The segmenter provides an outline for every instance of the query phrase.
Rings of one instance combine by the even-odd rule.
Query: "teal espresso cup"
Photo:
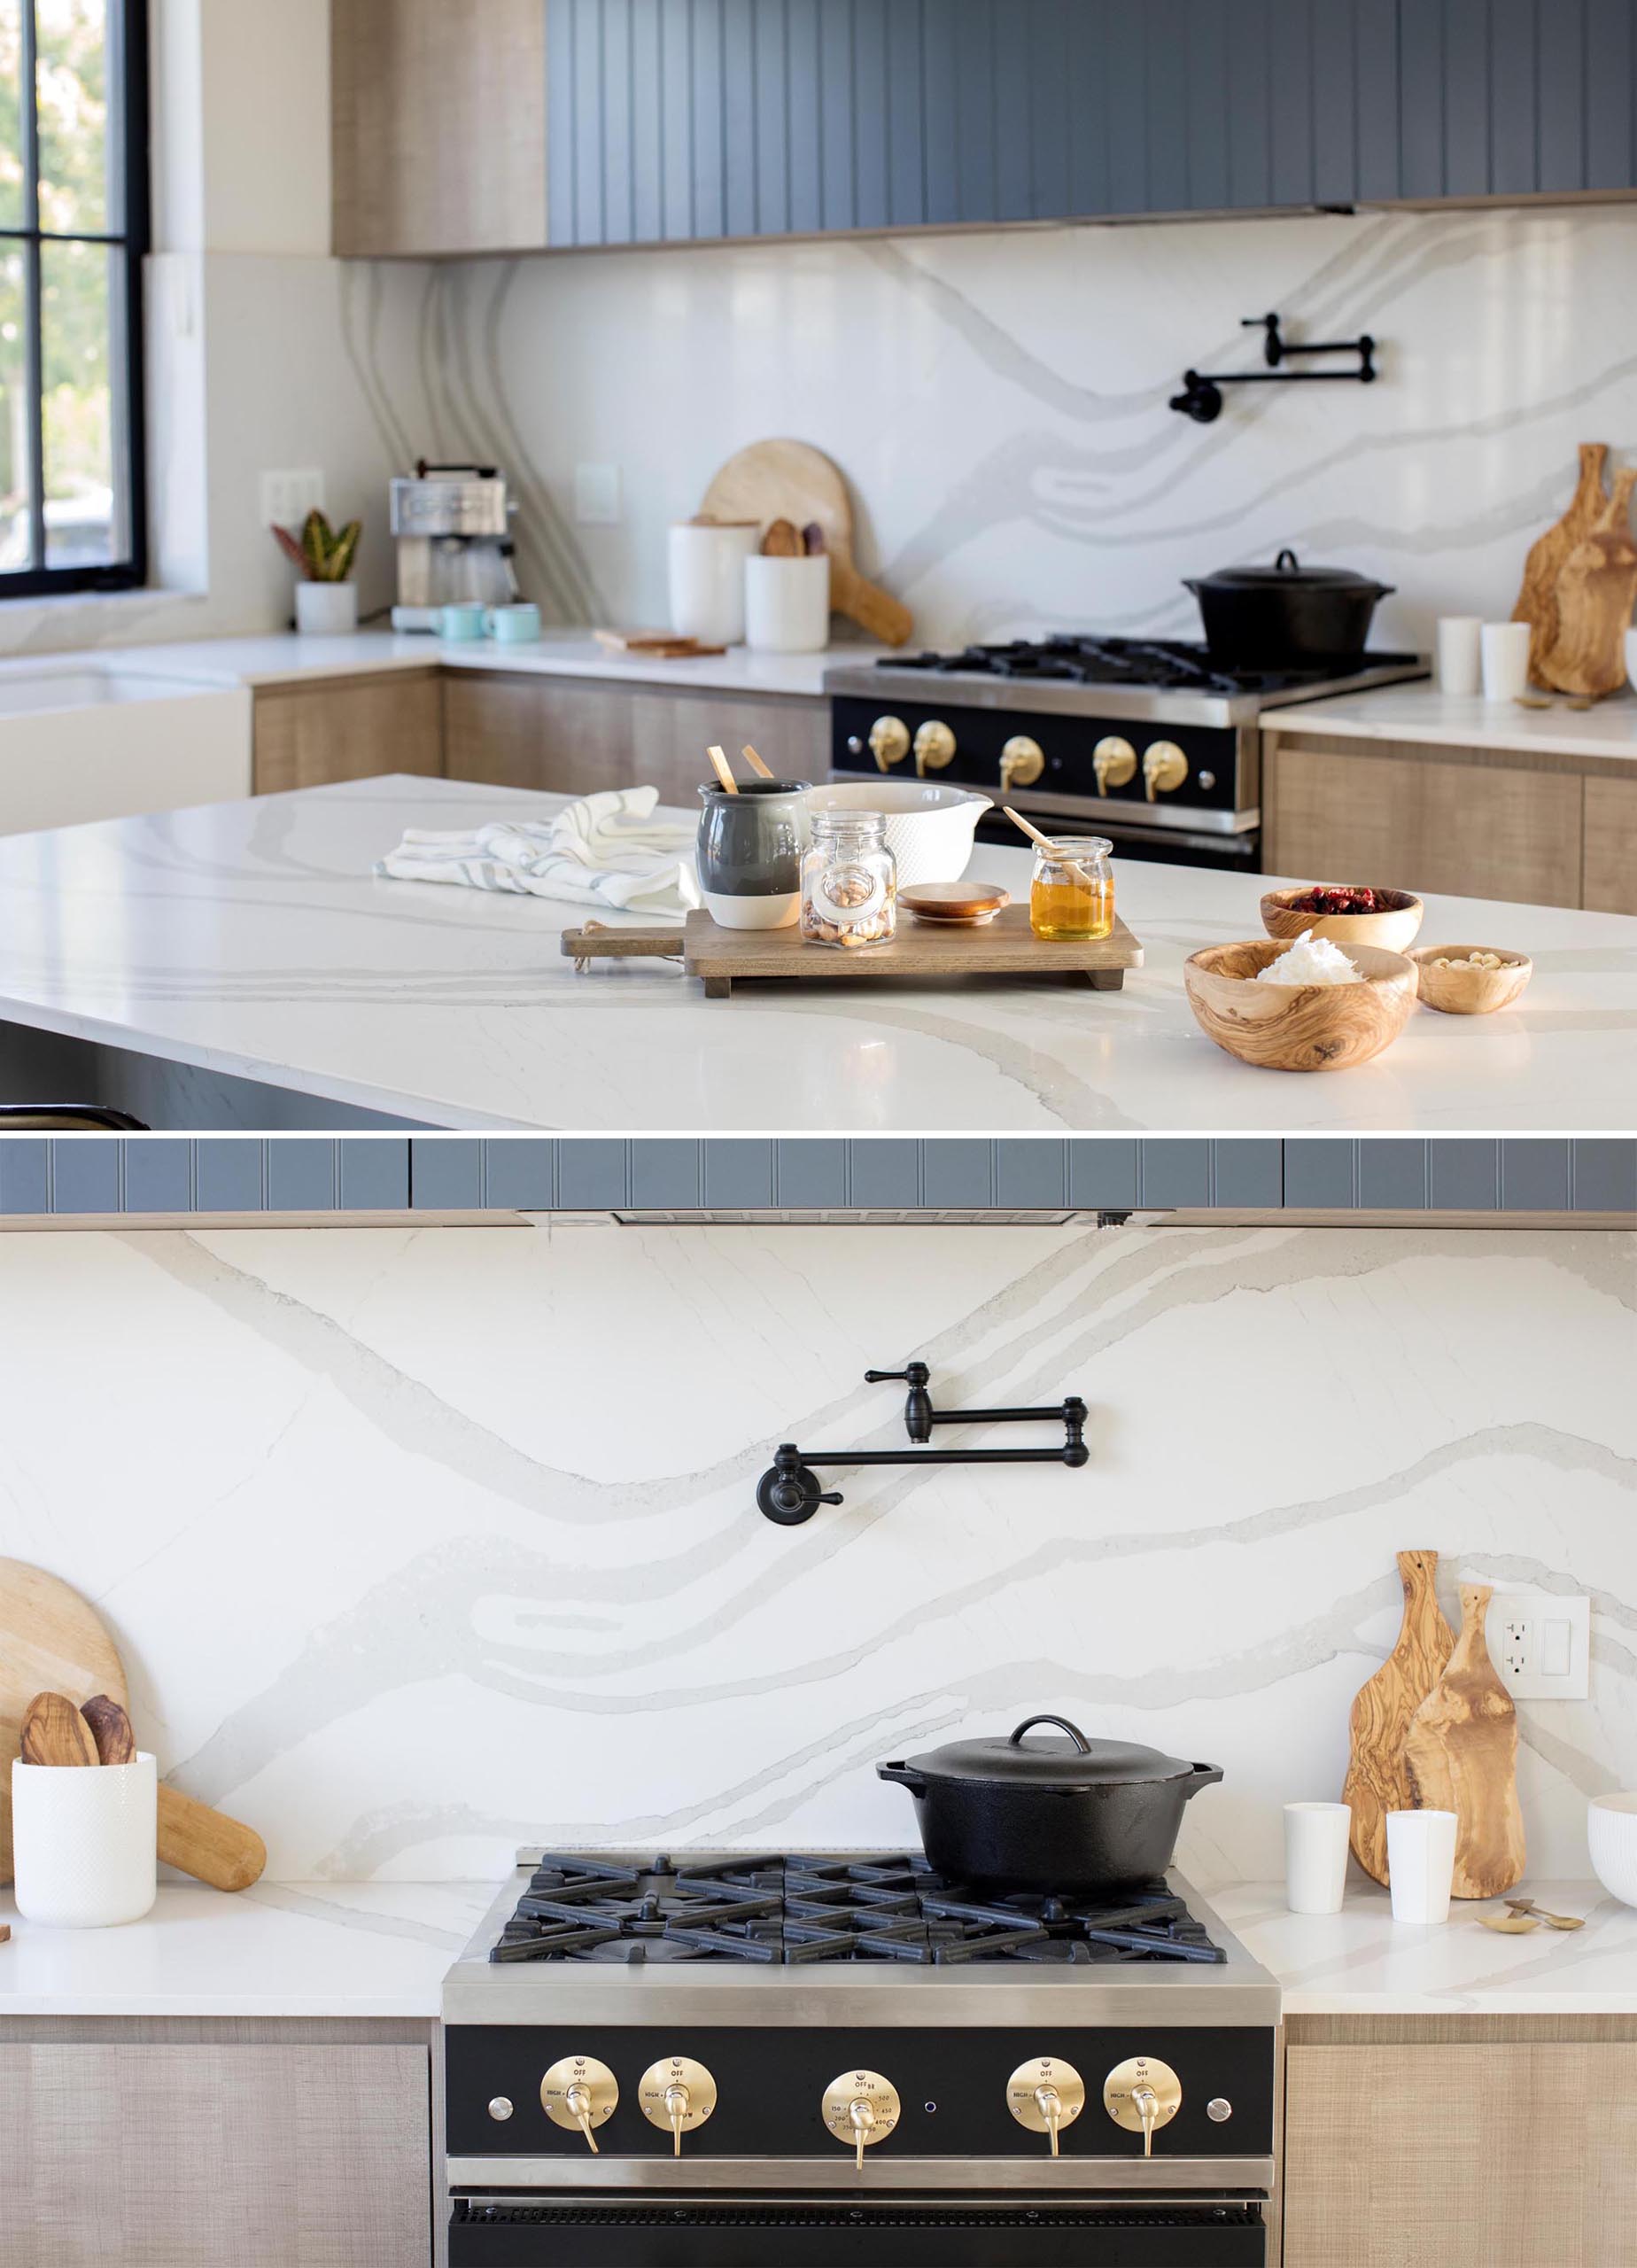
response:
[[[485,633],[499,644],[516,644],[538,641],[541,633],[541,618],[538,605],[524,602],[485,609],[484,619]]]
[[[446,604],[438,610],[438,634],[446,641],[461,642],[482,640],[485,633],[486,610],[481,604],[471,602]]]

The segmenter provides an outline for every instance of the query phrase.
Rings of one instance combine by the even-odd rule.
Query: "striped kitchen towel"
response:
[[[398,848],[376,863],[376,874],[395,879],[457,884],[489,891],[520,893],[653,915],[678,915],[702,905],[693,852],[694,828],[653,819],[660,791],[651,785],[599,792],[570,804],[547,820],[496,820],[467,831],[407,830]]]

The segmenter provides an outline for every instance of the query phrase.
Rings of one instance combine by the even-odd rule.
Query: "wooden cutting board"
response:
[[[19,1753],[21,1720],[30,1700],[40,1691],[60,1692],[77,1705],[101,1692],[127,1708],[128,1705],[123,1669],[115,1647],[93,1608],[66,1583],[41,1569],[16,1560],[0,1558],[0,1884],[12,1880],[11,1761]]]
[[[1544,656],[1557,640],[1557,586],[1559,575],[1570,555],[1607,503],[1604,472],[1609,452],[1606,443],[1579,445],[1579,478],[1571,502],[1561,520],[1537,539],[1527,555],[1522,584],[1511,618],[1532,625],[1529,672],[1532,681],[1543,686],[1554,682],[1543,673]]]
[[[1413,1717],[1437,1683],[1451,1657],[1455,1638],[1438,1604],[1434,1587],[1438,1554],[1420,1550],[1397,1554],[1404,1602],[1400,1628],[1393,1652],[1354,1697],[1350,1717],[1351,1753],[1341,1798],[1352,1809],[1350,1839],[1354,1854],[1370,1878],[1385,1885],[1388,1878],[1385,1821],[1388,1811],[1413,1807],[1413,1795],[1404,1759],[1404,1743]]]
[[[126,1677],[113,1642],[90,1604],[58,1578],[26,1563],[0,1558],[0,1884],[12,1881],[11,1761],[20,1753],[20,1721],[30,1700],[41,1691],[58,1691],[79,1705],[101,1692],[129,1711]],[[224,1891],[246,1888],[259,1879],[267,1864],[265,1845],[254,1830],[160,1782],[158,1792],[158,1856],[161,1861]]]
[[[1487,1653],[1484,1621],[1493,1587],[1464,1584],[1460,1589],[1463,1627],[1442,1676],[1415,1713],[1406,1739],[1405,1758],[1416,1808],[1453,1810],[1458,1821],[1452,1894],[1462,1899],[1493,1899],[1515,1885],[1525,1870],[1525,1837],[1516,1784],[1517,1725],[1515,1706]]]
[[[858,572],[853,560],[853,522],[851,503],[842,475],[831,459],[808,444],[776,438],[750,445],[729,459],[712,478],[700,507],[699,517],[724,521],[756,521],[764,530],[777,519],[789,520],[799,529],[817,521],[831,560],[831,608],[888,645],[902,645],[912,634],[912,618],[907,607]]]
[[[1618,471],[1610,497],[1568,554],[1557,577],[1555,637],[1542,656],[1541,671],[1547,683],[1571,695],[1597,699],[1618,690],[1625,683],[1625,633],[1631,625],[1637,592],[1637,543],[1633,540],[1630,502],[1637,480],[1637,467]]]

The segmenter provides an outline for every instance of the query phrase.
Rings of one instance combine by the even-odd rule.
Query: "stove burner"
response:
[[[1108,1896],[992,1892],[946,1882],[917,1856],[901,1855],[865,1860],[796,1855],[731,1857],[679,1866],[662,1855],[641,1868],[554,1853],[545,1857],[490,1953],[491,1961],[563,1960],[632,1965],[690,1960],[777,1964],[882,1961],[948,1965],[1015,1961],[1066,1966],[1141,1961],[1221,1963],[1226,1956],[1162,1882]]]
[[[927,651],[911,656],[894,655],[879,663],[878,667],[941,674],[960,672],[1021,680],[1063,680],[1090,685],[1137,687],[1222,695],[1272,693],[1307,684],[1354,677],[1364,668],[1414,657],[1375,654],[1320,660],[1304,668],[1266,672],[1230,669],[1213,662],[1205,648],[1187,641],[1060,633],[1039,641],[1021,640],[970,646],[957,655]]]

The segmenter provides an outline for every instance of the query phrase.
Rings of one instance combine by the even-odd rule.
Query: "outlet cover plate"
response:
[[[607,463],[579,463],[575,469],[575,517],[578,524],[585,525],[616,525],[621,521],[621,485],[619,466]]]
[[[1589,1598],[1583,1593],[1563,1594],[1497,1583],[1486,1612],[1486,1638],[1492,1662],[1515,1700],[1587,1699],[1589,1692]],[[1462,1572],[1462,1583],[1494,1580],[1478,1573]]]
[[[325,472],[320,468],[306,468],[290,470],[263,471],[260,477],[260,517],[263,527],[283,526],[295,531],[300,527],[310,509],[325,509],[326,501]]]

